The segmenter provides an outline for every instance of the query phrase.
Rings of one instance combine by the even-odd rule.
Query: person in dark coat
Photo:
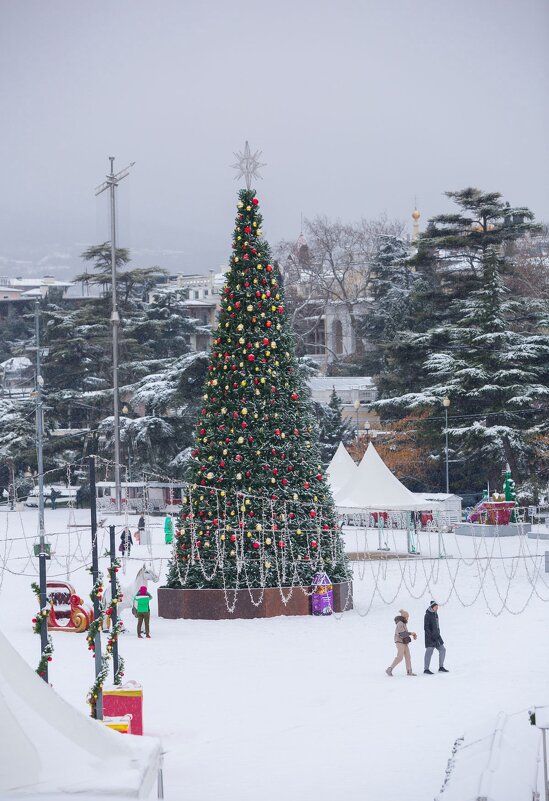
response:
[[[129,527],[125,527],[121,533],[119,550],[120,550],[123,556],[130,556],[131,550],[132,545],[133,547],[133,541],[131,533]]]
[[[449,672],[444,666],[446,651],[440,632],[438,614],[438,605],[436,601],[432,601],[426,611],[424,619],[425,645],[424,674],[433,675],[430,666],[431,658],[434,650],[437,649],[439,654],[439,671],[444,673]]]
[[[61,494],[62,493],[58,491],[53,488],[51,489],[50,498],[52,511],[56,509],[56,505],[57,499]]]
[[[83,495],[82,488],[78,487],[76,491],[75,499],[76,503],[76,509],[84,508],[83,507]]]

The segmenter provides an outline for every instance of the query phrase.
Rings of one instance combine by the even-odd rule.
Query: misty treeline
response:
[[[402,222],[383,217],[355,222],[332,221],[323,215],[306,221],[297,242],[281,241],[275,251],[284,276],[286,304],[292,320],[299,355],[326,352],[329,374],[374,376],[380,397],[375,407],[388,434],[380,442],[397,474],[413,489],[445,490],[445,431],[443,398],[449,398],[449,466],[451,490],[468,493],[499,486],[506,463],[533,500],[547,484],[547,432],[549,284],[549,234],[527,208],[513,208],[498,194],[469,189],[448,193],[455,211],[430,218],[416,243],[410,242]],[[160,267],[132,269],[129,251],[117,251],[120,328],[121,445],[128,476],[136,479],[142,472],[182,477],[206,370],[206,355],[190,353],[189,338],[198,325],[186,315],[184,291],[152,292],[166,274]],[[50,469],[93,452],[113,457],[110,250],[105,243],[88,249],[82,257],[88,267],[78,278],[102,286],[102,297],[68,302],[51,292],[41,305],[46,410],[46,467]],[[36,467],[33,398],[14,399],[0,398],[0,485],[6,485],[9,471],[22,475]],[[25,353],[33,338],[32,308],[0,318],[0,360]],[[343,307],[354,336],[354,352],[342,357],[322,334],[325,312],[329,305]],[[329,459],[340,435],[347,441],[352,433],[341,423],[341,410],[332,398],[332,408],[318,407],[324,460]]]

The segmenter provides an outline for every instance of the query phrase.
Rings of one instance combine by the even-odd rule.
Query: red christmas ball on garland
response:
[[[254,205],[258,205],[259,203],[258,199],[255,196],[252,200],[252,204]]]

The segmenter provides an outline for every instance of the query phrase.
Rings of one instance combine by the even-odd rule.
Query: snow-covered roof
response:
[[[72,282],[68,281],[61,281],[49,276],[45,276],[40,278],[15,278],[10,280],[10,285],[14,287],[33,287],[44,286],[65,287],[69,287]]]
[[[32,362],[29,358],[21,356],[16,356],[8,359],[1,363],[0,364],[0,368],[4,373],[5,375],[9,373],[16,373],[26,369],[32,366]]]
[[[431,493],[427,492],[428,493],[412,493],[416,496],[425,500],[434,500],[440,502],[447,501],[451,499],[456,499],[461,502],[461,497],[455,494],[439,493],[435,492]]]
[[[74,708],[38,676],[0,632],[0,752],[2,756],[2,769],[0,773],[0,796],[34,796],[50,794],[59,797],[72,793],[84,798],[92,796],[147,797],[156,779],[161,759],[161,749],[158,741],[148,737],[122,736]]]
[[[375,386],[373,378],[368,376],[362,377],[338,377],[316,376],[309,379],[309,384],[312,390],[330,390],[335,387],[336,392],[344,390],[352,390],[369,389]]]
[[[196,299],[190,300],[191,299],[183,301],[183,306],[190,306],[203,307],[210,308],[216,306],[216,301],[217,300],[213,299],[209,301]]]
[[[378,511],[397,510],[426,510],[425,501],[419,499],[398,480],[385,464],[377,452],[372,442],[370,442],[362,460],[355,473],[337,494],[335,500],[338,510],[342,512],[352,512],[362,510],[374,510]],[[429,508],[438,508],[438,504],[432,501]]]
[[[336,451],[326,471],[330,487],[334,496],[342,489],[355,474],[358,468],[354,461],[342,443],[340,442]]]
[[[543,769],[539,759],[541,740],[540,730],[530,724],[526,710],[510,715],[501,712],[494,723],[483,723],[457,740],[447,766],[445,783],[435,801],[479,801],[485,799],[492,801],[529,801],[540,796],[535,794],[542,790],[543,781],[542,777]]]

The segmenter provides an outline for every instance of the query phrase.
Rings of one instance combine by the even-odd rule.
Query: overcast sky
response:
[[[131,247],[138,265],[164,263],[172,270],[205,272],[228,260],[235,210],[234,152],[241,149],[246,138],[267,163],[257,187],[265,219],[264,232],[271,243],[300,234],[300,218],[322,214],[349,221],[382,213],[408,221],[417,195],[422,220],[449,207],[443,191],[472,185],[501,192],[512,205],[528,205],[541,220],[549,221],[549,2],[543,0],[179,0],[0,0],[0,155],[2,186],[0,197],[0,273],[18,274],[30,265],[36,271],[75,259],[84,247],[109,238],[107,194],[95,199],[94,188],[104,180],[110,154],[116,156],[115,169],[137,162],[119,189],[120,245]]]

